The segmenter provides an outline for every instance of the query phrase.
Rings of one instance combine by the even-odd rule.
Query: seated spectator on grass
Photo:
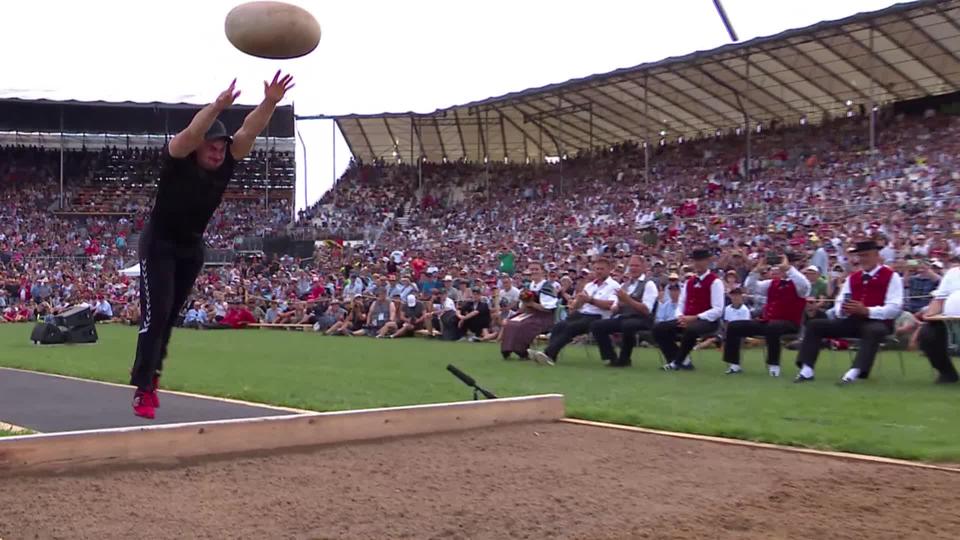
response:
[[[411,293],[406,296],[406,299],[399,312],[399,317],[397,322],[387,324],[393,328],[390,338],[398,338],[406,336],[411,336],[415,334],[426,330],[431,314],[426,308],[425,304],[419,301],[415,293]]]
[[[314,331],[321,332],[325,332],[344,319],[346,312],[342,307],[340,301],[333,298],[317,318],[313,327]]]
[[[258,322],[249,309],[238,299],[230,302],[229,308],[222,322],[223,327],[235,329],[240,329],[245,327],[250,324]]]
[[[198,329],[204,327],[208,322],[206,311],[202,310],[199,302],[194,301],[191,305],[191,307],[187,312],[184,318],[183,327],[190,328]]]
[[[113,318],[113,307],[102,294],[97,295],[97,300],[93,304],[93,318],[94,322],[99,322],[108,321]]]
[[[351,302],[349,313],[341,320],[336,323],[325,332],[326,335],[336,335],[351,336],[354,332],[362,330],[366,324],[367,318],[367,312],[362,296],[354,296]]]
[[[130,301],[124,306],[121,313],[121,318],[123,323],[132,326],[139,326],[140,322],[140,311],[139,302]]]
[[[361,336],[365,334],[370,337],[384,338],[388,333],[389,329],[387,324],[396,321],[396,310],[395,306],[387,297],[387,287],[379,287],[374,291],[375,299],[370,305],[367,316],[367,323],[365,328],[354,332],[354,336]]]
[[[457,340],[457,327],[458,321],[456,303],[452,299],[448,297],[446,289],[441,288],[433,293],[432,336],[439,337],[444,340],[453,341]]]
[[[468,301],[461,302],[460,308],[457,314],[458,321],[457,325],[459,337],[458,339],[463,339],[468,332],[473,333],[472,340],[478,340],[483,336],[485,331],[489,329],[491,321],[491,312],[489,303],[482,295],[482,289],[478,286],[474,286],[471,290],[471,297]]]

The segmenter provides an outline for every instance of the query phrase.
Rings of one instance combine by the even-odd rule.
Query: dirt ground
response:
[[[302,452],[197,462],[178,467],[90,472],[64,476],[17,476],[0,479],[0,539],[45,538],[94,539],[131,538],[269,538],[446,539],[673,538],[960,539],[960,475],[750,449],[559,423],[550,423],[320,448]]]

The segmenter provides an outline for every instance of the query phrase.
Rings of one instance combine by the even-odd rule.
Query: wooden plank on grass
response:
[[[563,395],[551,394],[491,400],[283,416],[71,432],[65,433],[4,437],[0,442],[0,472],[8,473],[43,470],[65,471],[111,464],[153,463],[174,463],[182,459],[239,453],[277,450],[320,445],[481,428],[521,422],[555,421],[565,416]]]

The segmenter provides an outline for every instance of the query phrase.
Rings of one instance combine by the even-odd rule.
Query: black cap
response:
[[[710,250],[703,248],[693,249],[692,256],[692,260],[703,260],[711,258],[713,254]]]
[[[232,143],[232,137],[227,132],[225,126],[221,120],[216,119],[204,135],[204,140],[206,141],[224,139]]]
[[[880,250],[880,246],[874,240],[858,241],[854,247],[848,250],[849,253],[859,253],[867,251]]]

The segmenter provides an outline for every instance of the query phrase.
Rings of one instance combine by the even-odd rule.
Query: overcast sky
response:
[[[223,34],[224,17],[238,0],[97,1],[3,0],[0,21],[0,97],[125,101],[209,102],[235,76],[243,93],[238,102],[255,105],[262,97],[262,80],[279,68],[294,73],[298,85],[289,94],[298,114],[327,114],[430,111],[452,105],[719,46],[730,42],[711,0],[640,1],[576,0],[393,1],[389,0],[293,1],[315,15],[324,33],[319,48],[304,58],[281,62],[250,57],[233,49]],[[727,0],[723,2],[741,41],[892,5],[890,0]],[[306,143],[310,203],[330,186],[335,171],[344,168],[350,155],[340,139],[335,165],[332,161],[331,121],[304,121],[297,123]],[[298,154],[298,205],[303,205],[303,158]]]

